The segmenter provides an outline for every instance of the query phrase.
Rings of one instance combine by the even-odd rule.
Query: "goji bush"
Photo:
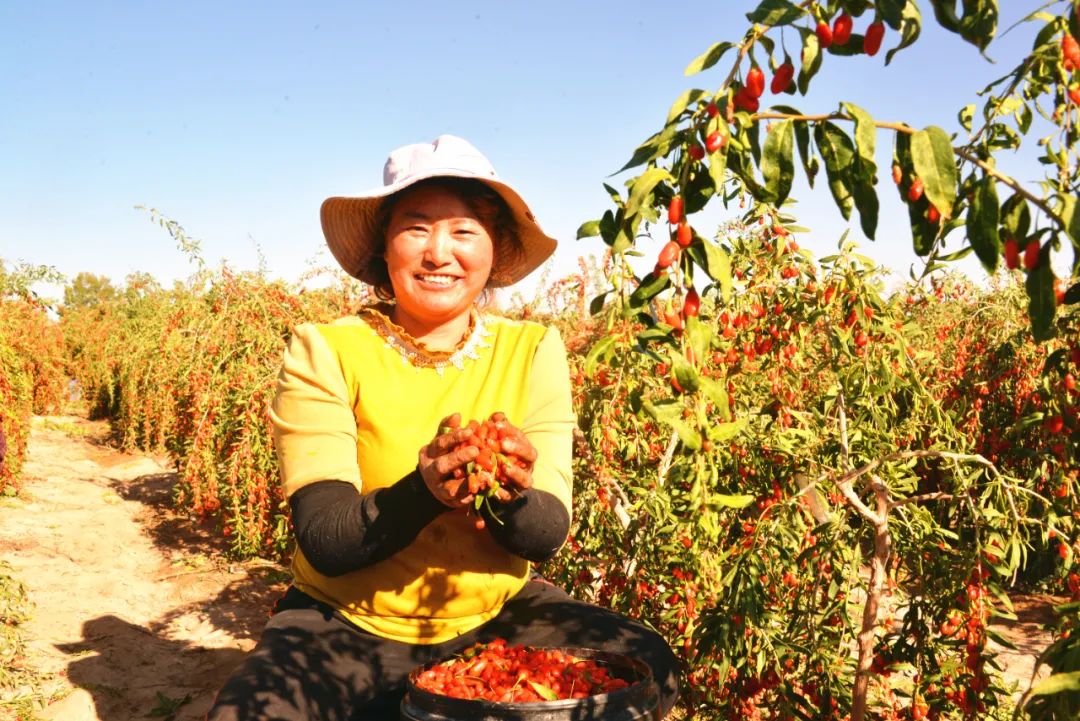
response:
[[[6,440],[7,452],[0,466],[0,494],[16,493],[19,488],[19,475],[25,455],[32,414],[55,413],[61,407],[66,380],[65,367],[65,351],[59,328],[49,316],[47,304],[30,291],[30,285],[37,280],[56,280],[57,276],[46,268],[18,267],[8,272],[0,262],[0,428]]]

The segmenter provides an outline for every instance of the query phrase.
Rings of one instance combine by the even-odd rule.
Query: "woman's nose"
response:
[[[449,262],[452,252],[452,237],[448,228],[440,226],[442,224],[436,224],[432,229],[427,241],[425,248],[425,259],[438,266],[444,265]]]

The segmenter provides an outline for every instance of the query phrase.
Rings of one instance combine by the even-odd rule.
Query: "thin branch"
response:
[[[889,502],[889,510],[905,505],[937,500],[944,500],[951,501],[957,498],[955,495],[941,492],[936,492],[908,497]]]
[[[843,392],[839,391],[837,398],[837,403],[839,418],[840,442],[843,467],[848,468],[851,466],[848,442],[845,403]],[[841,478],[841,484],[846,479],[847,473],[844,478]]]
[[[678,443],[678,436],[676,432],[673,432],[661,461],[658,479],[658,485],[663,486],[665,482],[667,473],[668,473],[672,464],[674,453]]]

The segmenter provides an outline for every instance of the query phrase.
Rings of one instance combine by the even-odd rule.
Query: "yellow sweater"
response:
[[[352,482],[362,494],[394,484],[416,468],[419,449],[436,435],[440,419],[458,411],[465,422],[503,411],[539,451],[533,474],[534,487],[555,494],[570,510],[573,415],[565,350],[557,331],[537,324],[479,315],[468,343],[443,367],[423,367],[423,362],[407,361],[406,354],[429,357],[400,329],[372,308],[327,325],[298,325],[287,348],[271,411],[276,446],[286,497],[307,484],[330,479]],[[433,644],[448,640],[489,620],[526,582],[530,564],[505,550],[485,531],[476,531],[473,519],[458,511],[441,514],[407,547],[387,559],[339,577],[326,577],[315,571],[298,548],[293,559],[294,584],[301,590],[335,607],[359,627],[383,637],[407,643]]]

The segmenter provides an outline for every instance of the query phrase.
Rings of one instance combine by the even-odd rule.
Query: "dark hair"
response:
[[[380,205],[377,217],[377,242],[367,260],[367,274],[377,296],[383,300],[391,300],[395,297],[384,257],[390,220],[395,206],[404,196],[423,188],[438,188],[455,194],[477,216],[491,236],[493,247],[493,264],[487,287],[509,284],[509,278],[504,276],[503,268],[514,265],[522,259],[524,251],[512,212],[501,196],[485,183],[470,178],[436,177],[421,181],[385,199]]]

